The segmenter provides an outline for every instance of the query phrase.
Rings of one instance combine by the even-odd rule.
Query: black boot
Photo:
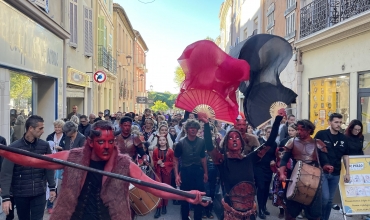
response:
[[[161,208],[157,208],[156,212],[154,216],[155,219],[159,218],[161,215]]]
[[[260,209],[258,213],[258,217],[261,219],[266,219],[266,217],[262,209]]]
[[[264,214],[266,215],[270,215],[270,213],[267,209],[266,206],[263,210]]]
[[[165,215],[167,213],[166,206],[164,206],[163,205],[161,214]]]

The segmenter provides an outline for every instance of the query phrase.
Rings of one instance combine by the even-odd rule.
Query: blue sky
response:
[[[220,25],[218,17],[220,7],[223,0],[156,0],[152,3],[144,4],[139,1],[150,2],[153,0],[115,0],[114,2],[120,4],[125,10],[134,29],[138,30],[147,44],[149,51],[147,54],[147,67],[148,71],[147,78],[147,90],[153,84],[153,90],[159,92],[169,91],[177,94],[179,90],[173,81],[175,68],[178,64],[177,59],[179,58],[186,46],[196,41],[204,39],[208,36],[215,39],[220,33]]]

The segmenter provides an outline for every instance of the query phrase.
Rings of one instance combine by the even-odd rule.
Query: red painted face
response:
[[[101,132],[101,133],[100,137],[96,137],[91,140],[90,141],[90,145],[93,149],[92,155],[92,159],[106,161],[112,156],[114,149],[114,138],[115,140],[114,132],[111,130],[104,130],[98,129],[96,130]]]
[[[298,125],[297,130],[297,134],[296,134],[298,138],[303,139],[303,140],[309,137],[310,137],[310,130],[305,129],[302,125]]]
[[[241,152],[242,146],[241,138],[239,134],[236,132],[230,132],[228,136],[227,137],[227,146],[229,151],[240,152]]]
[[[131,126],[132,126],[131,122],[127,121],[125,123],[124,121],[121,125],[120,123],[121,132],[124,136],[128,136],[131,132]]]

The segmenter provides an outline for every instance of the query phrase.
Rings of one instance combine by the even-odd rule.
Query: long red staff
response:
[[[195,199],[196,195],[191,194],[187,192],[173,188],[169,188],[154,184],[133,178],[122,175],[101,170],[96,169],[78,164],[67,161],[62,160],[55,158],[48,157],[27,151],[22,150],[17,148],[9,147],[0,144],[0,149],[14,153],[23,155],[31,157],[50,162],[78,169],[101,174],[109,177],[117,179],[136,184],[164,191],[182,196],[189,198]],[[211,197],[202,196],[202,201],[206,202],[207,201],[212,201]]]

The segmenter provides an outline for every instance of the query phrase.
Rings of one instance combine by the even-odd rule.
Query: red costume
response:
[[[169,148],[165,150],[160,150],[158,147],[154,149],[153,154],[153,160],[155,171],[155,172],[160,179],[161,180],[156,180],[170,185],[171,183],[171,172],[173,168],[174,163],[173,160],[174,156],[174,152],[173,150]],[[158,208],[160,208],[163,206],[167,206],[168,202],[169,201],[164,199],[158,204]],[[163,161],[164,167],[161,167],[158,163],[159,160]]]

